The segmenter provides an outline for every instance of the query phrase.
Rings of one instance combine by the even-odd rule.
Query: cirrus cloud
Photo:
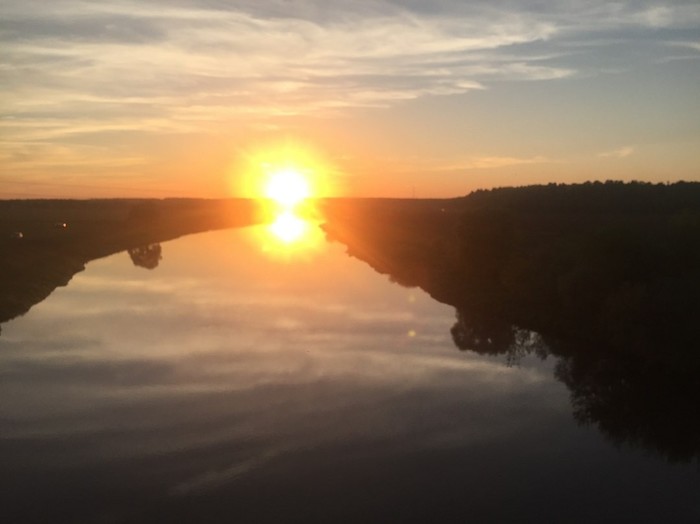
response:
[[[634,153],[635,149],[631,146],[626,146],[610,151],[603,152],[596,155],[601,158],[611,158],[620,159],[628,157]]]
[[[122,150],[145,134],[207,134],[221,126],[263,126],[296,115],[333,116],[358,108],[383,108],[419,98],[463,94],[502,82],[548,81],[573,77],[585,71],[573,57],[586,52],[575,43],[616,42],[630,38],[658,43],[659,54],[674,52],[665,42],[676,42],[687,37],[674,34],[700,24],[700,12],[695,2],[615,2],[590,1],[564,7],[558,2],[460,2],[448,0],[432,3],[368,0],[349,2],[313,0],[227,3],[212,0],[142,1],[27,0],[0,4],[0,41],[3,51],[0,73],[4,91],[0,106],[0,159],[9,171],[20,172],[65,163],[73,146],[96,148],[109,165],[110,155],[138,159],[142,154]],[[43,152],[29,164],[24,160],[30,150]],[[121,146],[113,152],[114,136],[119,134]],[[62,151],[54,160],[51,151]]]

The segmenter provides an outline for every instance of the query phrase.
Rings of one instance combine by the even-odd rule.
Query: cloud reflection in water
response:
[[[526,357],[517,368],[508,367],[498,358],[457,352],[450,339],[453,309],[435,302],[420,290],[399,287],[344,254],[340,245],[319,244],[317,250],[281,261],[253,244],[266,234],[261,229],[208,233],[165,243],[157,270],[141,271],[123,254],[96,261],[27,315],[3,326],[0,357],[0,402],[7,471],[14,480],[7,493],[62,493],[77,489],[93,500],[129,498],[131,508],[178,512],[179,505],[227,492],[257,520],[279,521],[273,506],[261,504],[262,493],[276,492],[277,503],[302,516],[313,506],[340,513],[345,507],[339,494],[357,483],[371,490],[391,481],[400,500],[421,500],[406,494],[417,488],[424,496],[452,498],[460,480],[470,483],[486,474],[484,486],[502,485],[513,464],[551,480],[569,471],[586,468],[591,456],[604,461],[616,455],[593,430],[577,428],[571,417],[566,387],[553,379],[553,362]],[[391,492],[364,496],[362,506],[391,507]],[[299,494],[311,489],[341,490],[311,504]],[[70,480],[63,488],[52,483],[51,470]],[[512,508],[524,508],[530,499],[515,497]],[[554,448],[567,460],[548,463]],[[219,505],[235,504],[228,494]],[[102,517],[106,509],[98,507],[93,514]],[[112,486],[108,495],[99,484]]]

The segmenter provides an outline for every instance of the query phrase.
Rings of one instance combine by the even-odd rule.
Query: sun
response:
[[[243,147],[236,155],[237,161],[231,167],[229,180],[231,192],[240,197],[263,200],[268,204],[273,203],[277,211],[281,210],[301,207],[302,201],[337,196],[340,191],[340,182],[344,177],[332,161],[312,146],[291,139],[281,143],[277,142],[264,145]],[[309,205],[313,202],[302,202]]]
[[[292,168],[284,168],[275,171],[271,174],[265,186],[264,195],[273,200],[286,209],[293,208],[303,201],[311,196],[311,188],[308,180],[299,170]]]

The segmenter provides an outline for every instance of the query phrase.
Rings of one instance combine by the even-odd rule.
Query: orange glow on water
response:
[[[291,211],[282,211],[271,222],[266,225],[255,228],[255,243],[261,247],[262,251],[273,258],[284,260],[289,259],[310,258],[325,245],[325,236],[317,222],[308,218],[304,218]]]
[[[308,222],[300,218],[291,212],[287,211],[280,214],[274,222],[269,226],[269,230],[281,241],[285,244],[290,244],[299,241],[307,231],[310,225]]]

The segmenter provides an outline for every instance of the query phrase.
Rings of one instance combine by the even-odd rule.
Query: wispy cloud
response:
[[[95,137],[123,133],[135,141],[144,134],[174,134],[210,132],[218,126],[262,126],[296,115],[329,116],[360,107],[379,108],[423,97],[457,95],[489,88],[496,82],[548,81],[577,75],[577,67],[566,60],[572,49],[563,44],[576,39],[609,40],[627,30],[656,32],[700,24],[700,13],[694,1],[660,5],[649,2],[587,2],[565,9],[555,2],[539,2],[533,6],[451,1],[413,5],[379,0],[349,2],[310,0],[287,2],[148,1],[113,0],[103,2],[27,0],[0,4],[0,43],[3,49],[0,76],[4,85],[0,109],[0,158],[16,157],[17,150],[42,142],[95,145]]]
[[[475,156],[449,159],[412,157],[399,159],[387,160],[386,164],[390,165],[393,173],[414,173],[418,171],[424,173],[433,173],[464,172],[473,170],[496,169],[522,165],[545,164],[557,163],[561,161],[541,155],[528,157],[502,156]]]
[[[50,10],[39,15],[14,13],[15,19],[6,21],[3,33],[8,43],[6,74],[16,86],[9,104],[20,116],[37,110],[22,111],[40,100],[43,112],[71,111],[70,104],[103,109],[116,102],[133,117],[141,110],[156,107],[173,120],[196,123],[200,120],[229,118],[232,114],[267,116],[325,112],[331,109],[360,106],[386,106],[398,101],[429,95],[458,94],[483,87],[480,78],[497,76],[516,79],[541,79],[565,77],[569,70],[529,63],[523,56],[509,64],[482,57],[469,60],[471,53],[547,39],[557,31],[553,25],[528,16],[508,17],[498,13],[463,20],[437,15],[423,18],[396,8],[391,15],[369,16],[350,13],[347,18],[329,22],[288,17],[263,18],[243,11],[161,7],[156,9],[153,4],[121,4],[93,5],[68,2],[60,18]],[[81,16],[71,23],[65,22],[72,10]],[[38,96],[36,85],[47,96]]]
[[[700,41],[673,41],[666,43],[670,46],[688,49],[700,52]]]
[[[504,157],[497,156],[493,157],[479,157],[474,159],[464,167],[478,169],[499,168],[518,165],[550,163],[553,161],[543,156],[538,156],[525,158],[511,157]]]
[[[539,155],[530,157],[496,156],[477,156],[473,157],[441,164],[435,161],[433,170],[446,171],[465,171],[477,169],[495,169],[519,165],[542,164],[553,163],[557,161],[544,156]]]
[[[631,146],[626,146],[611,151],[601,152],[597,156],[601,158],[611,158],[620,159],[628,157],[635,152],[635,148]]]

